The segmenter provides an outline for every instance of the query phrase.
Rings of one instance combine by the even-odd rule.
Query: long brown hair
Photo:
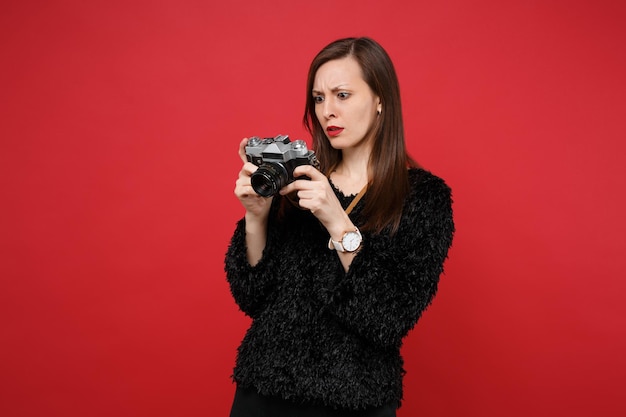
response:
[[[305,110],[303,122],[312,137],[314,149],[320,162],[320,170],[327,175],[338,165],[342,157],[341,150],[333,149],[315,114],[315,104],[312,94],[314,79],[319,68],[328,61],[352,56],[359,63],[363,78],[375,95],[381,99],[382,111],[374,126],[372,151],[368,164],[369,183],[363,211],[364,224],[359,227],[363,230],[379,233],[388,226],[393,234],[399,227],[405,197],[409,191],[408,168],[417,166],[416,162],[408,155],[405,144],[399,85],[393,64],[388,54],[376,41],[366,37],[338,39],[321,50],[312,61],[308,73]]]

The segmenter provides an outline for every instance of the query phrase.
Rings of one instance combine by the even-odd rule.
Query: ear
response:
[[[377,114],[380,115],[382,111],[382,105],[380,99],[381,98],[377,98]]]

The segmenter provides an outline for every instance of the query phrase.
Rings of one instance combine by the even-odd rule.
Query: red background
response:
[[[237,348],[249,322],[233,303],[223,272],[223,256],[234,225],[243,212],[232,193],[240,164],[236,148],[242,136],[284,134],[308,140],[301,125],[306,70],[314,54],[328,42],[342,36],[367,35],[379,40],[395,61],[401,84],[409,148],[422,164],[447,180],[453,189],[458,230],[437,298],[406,342],[406,400],[398,416],[626,416],[623,393],[626,386],[625,285],[624,156],[626,8],[621,1],[444,1],[436,2],[326,1],[73,1],[4,1],[0,14],[1,70],[0,155],[1,212],[0,221],[0,416],[227,416],[234,388],[229,379]]]

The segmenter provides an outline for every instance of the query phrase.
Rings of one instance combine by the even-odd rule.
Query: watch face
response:
[[[348,232],[343,236],[342,244],[345,250],[351,252],[356,250],[360,246],[362,238],[360,234],[356,232]]]

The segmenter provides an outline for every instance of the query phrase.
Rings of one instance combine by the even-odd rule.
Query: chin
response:
[[[339,140],[331,140],[330,143],[331,147],[338,150],[342,150],[351,147],[348,143],[347,145],[346,143]]]

